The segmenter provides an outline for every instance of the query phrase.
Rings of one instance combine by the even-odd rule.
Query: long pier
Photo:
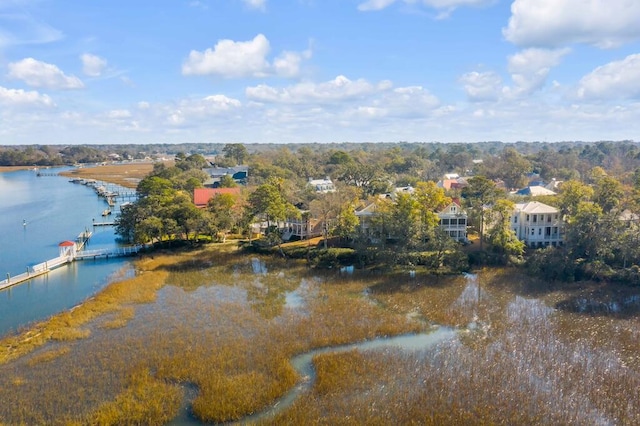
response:
[[[52,270],[77,260],[94,259],[116,257],[131,256],[136,254],[146,247],[144,245],[140,245],[125,247],[90,250],[83,250],[92,235],[91,231],[86,230],[80,233],[75,242],[71,241],[65,241],[59,245],[60,251],[60,255],[56,257],[26,268],[26,272],[13,276],[7,273],[6,278],[0,282],[0,291],[13,286],[46,274]]]

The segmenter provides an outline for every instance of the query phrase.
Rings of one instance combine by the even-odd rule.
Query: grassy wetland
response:
[[[636,424],[640,423],[640,330],[634,289],[611,294],[596,286],[534,291],[541,286],[511,270],[481,270],[476,275],[435,277],[419,274],[349,275],[311,270],[302,262],[239,253],[232,243],[207,248],[143,258],[136,263],[136,275],[115,283],[79,307],[0,341],[0,424],[164,424],[179,414],[187,387],[198,389],[190,406],[193,417],[208,423],[236,421],[272,406],[301,380],[314,380],[290,405],[272,416],[253,418],[257,424],[488,424]],[[433,330],[435,323],[456,328],[456,334],[427,351],[388,348],[320,353],[313,358],[315,378],[298,377],[290,359],[312,350],[378,338]]]

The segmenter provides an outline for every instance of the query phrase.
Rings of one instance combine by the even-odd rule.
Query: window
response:
[[[449,225],[450,223],[450,219],[442,219],[442,225]]]
[[[532,217],[533,221],[533,223],[537,223],[537,215],[533,215]]]
[[[542,235],[542,228],[537,229],[539,230],[538,235]]]
[[[514,223],[517,223],[518,221],[518,216],[514,216]]]
[[[527,213],[526,218],[527,223],[530,219],[530,217]]]
[[[533,228],[531,228],[531,235],[535,235],[535,229]]]
[[[458,219],[458,224],[461,225],[466,225],[466,219]]]
[[[551,215],[548,215],[547,218],[547,222],[550,223],[552,219]]]

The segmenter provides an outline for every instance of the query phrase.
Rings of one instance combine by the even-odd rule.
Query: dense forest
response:
[[[523,268],[552,282],[591,279],[640,283],[640,144],[629,141],[614,142],[506,143],[495,142],[450,144],[432,143],[390,143],[269,145],[213,144],[85,146],[33,146],[0,148],[0,165],[50,165],[108,161],[112,159],[173,158],[173,166],[157,163],[152,173],[138,184],[139,200],[127,208],[118,219],[117,231],[123,238],[137,243],[186,241],[192,243],[225,239],[229,233],[251,238],[250,225],[259,221],[267,223],[266,235],[251,247],[274,248],[282,255],[306,257],[312,265],[333,266],[352,263],[361,267],[408,268],[423,267],[439,273],[461,271],[475,265],[508,264]],[[560,247],[528,248],[514,236],[508,224],[514,204],[535,199],[560,210],[564,222],[564,244]],[[203,187],[210,176],[202,170],[213,165],[225,167],[244,165],[249,167],[248,181],[237,196],[225,195],[212,198],[205,209],[195,207],[193,197],[194,189]],[[279,223],[291,218],[322,223],[324,243],[319,247],[283,251]],[[436,212],[455,198],[469,213],[469,234],[474,237],[473,247],[467,248],[440,232]],[[377,234],[362,235],[355,212],[375,203],[376,214],[371,219]],[[542,183],[556,183],[554,196],[515,195],[514,190]],[[330,177],[337,186],[337,192],[317,193],[307,184],[310,179]],[[448,188],[436,184],[449,172],[465,177],[465,185]],[[415,191],[392,198],[380,196],[400,187],[411,187]],[[219,184],[225,188],[238,185],[231,179],[223,179]]]

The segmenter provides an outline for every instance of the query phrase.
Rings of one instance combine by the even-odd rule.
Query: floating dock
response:
[[[46,274],[52,270],[77,260],[93,259],[115,257],[131,256],[136,254],[145,248],[145,245],[140,245],[127,247],[99,249],[95,250],[84,250],[84,249],[92,235],[92,231],[86,230],[79,234],[75,241],[65,241],[59,244],[59,256],[41,263],[26,268],[26,272],[18,275],[12,276],[7,272],[6,279],[0,281],[0,291],[13,286]]]

